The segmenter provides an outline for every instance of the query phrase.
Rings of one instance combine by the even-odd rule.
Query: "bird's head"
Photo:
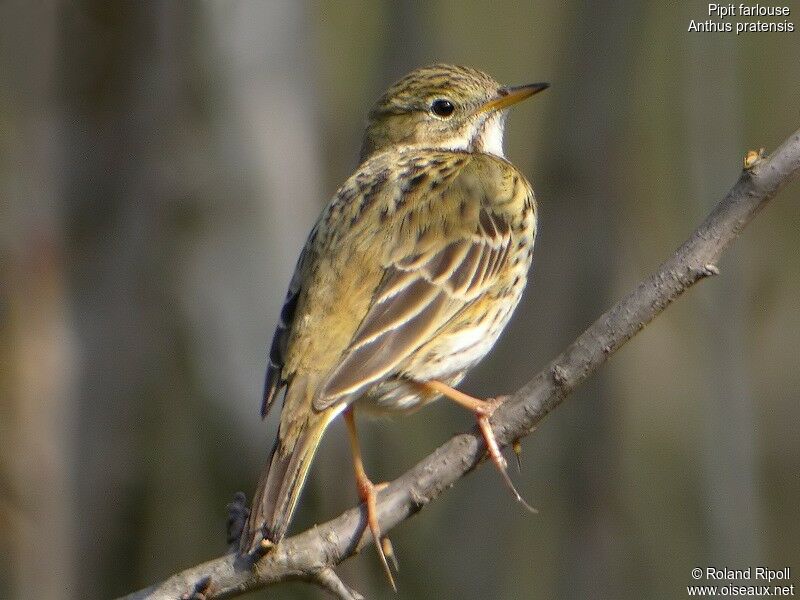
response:
[[[547,88],[550,84],[538,83],[512,87],[502,85],[485,73],[468,67],[438,64],[414,70],[391,86],[371,109],[362,147],[361,159],[391,147],[403,145],[487,152],[503,157],[502,141],[506,108]]]

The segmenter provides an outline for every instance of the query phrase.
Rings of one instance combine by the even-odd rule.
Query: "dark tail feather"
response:
[[[282,439],[280,433],[272,451],[268,467],[262,473],[251,506],[251,512],[240,541],[240,553],[250,554],[259,548],[264,538],[276,544],[284,537],[295,509],[314,455],[326,428],[335,414],[332,410],[312,416],[306,423],[289,448]]]

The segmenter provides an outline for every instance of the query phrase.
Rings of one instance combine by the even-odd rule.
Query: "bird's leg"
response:
[[[473,412],[476,416],[478,425],[484,439],[488,454],[500,473],[505,483],[517,500],[530,511],[536,513],[536,509],[530,506],[520,495],[507,472],[507,463],[501,452],[490,423],[490,418],[497,408],[505,401],[505,396],[493,399],[481,400],[468,395],[438,380],[431,380],[420,384],[429,390],[442,395]]]
[[[395,565],[396,563],[391,544],[387,538],[382,539],[377,516],[377,494],[386,484],[375,485],[368,477],[363,464],[354,416],[354,410],[351,405],[343,414],[346,421],[353,459],[356,482],[360,498],[365,504],[367,516],[367,525],[370,530],[377,550],[380,557],[388,580],[393,590],[397,591],[393,576],[387,560],[387,553]]]

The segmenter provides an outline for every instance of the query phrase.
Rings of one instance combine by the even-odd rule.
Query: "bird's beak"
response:
[[[550,84],[543,82],[510,87],[503,87],[499,89],[496,97],[491,99],[477,109],[477,114],[501,110],[528,98],[533,95],[548,88]]]

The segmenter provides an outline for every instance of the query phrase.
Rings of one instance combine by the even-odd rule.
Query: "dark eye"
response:
[[[438,99],[433,101],[431,105],[431,111],[436,115],[440,117],[448,117],[452,115],[455,109],[455,107],[452,102],[446,99]]]

